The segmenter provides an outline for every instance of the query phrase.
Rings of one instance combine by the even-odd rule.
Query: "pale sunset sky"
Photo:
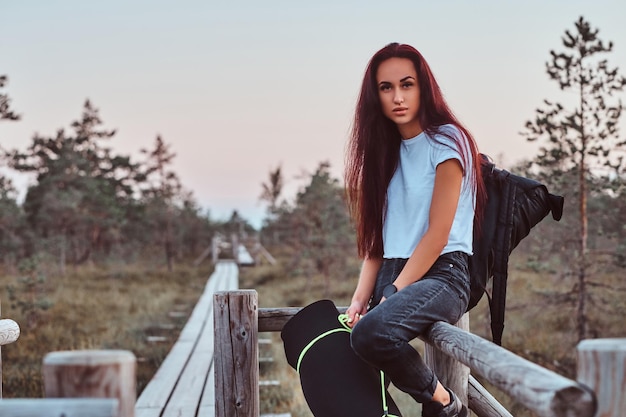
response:
[[[431,66],[451,107],[476,137],[482,151],[491,155],[505,167],[536,153],[539,145],[527,143],[519,133],[545,98],[567,104],[573,96],[561,93],[544,71],[551,50],[563,51],[561,37],[581,15],[600,31],[601,39],[614,42],[614,51],[607,56],[610,65],[626,72],[626,0],[570,0],[546,1],[468,0],[434,1],[248,0],[232,1],[204,0],[89,0],[0,0],[0,75],[8,75],[9,83],[2,91],[10,96],[12,108],[23,116],[20,122],[0,122],[0,147],[25,150],[36,133],[47,137],[79,118],[86,98],[98,108],[105,128],[118,130],[108,144],[117,153],[139,158],[139,149],[152,147],[159,133],[177,155],[173,167],[184,185],[213,219],[227,219],[234,208],[255,226],[260,226],[266,207],[257,200],[269,171],[282,164],[286,182],[284,198],[291,200],[302,184],[301,173],[312,173],[321,161],[329,161],[334,175],[341,179],[345,146],[360,82],[370,55],[391,41],[409,43],[421,51]],[[9,174],[23,191],[30,179]]]

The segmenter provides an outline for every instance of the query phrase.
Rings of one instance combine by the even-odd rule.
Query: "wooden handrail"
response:
[[[436,322],[423,339],[455,359],[467,365],[475,372],[531,410],[542,416],[549,417],[593,417],[595,413],[595,395],[588,387],[564,377],[518,356],[511,352],[476,335],[462,331],[451,325],[443,322]]]
[[[593,417],[596,410],[595,393],[583,384],[568,379],[518,356],[482,338],[443,322],[438,322],[433,325],[423,339],[441,351],[469,367],[475,372],[531,410],[543,417]],[[229,390],[222,378],[227,378],[230,382],[240,380],[253,381],[256,368],[252,362],[238,370],[236,364],[247,354],[254,353],[257,332],[280,331],[286,322],[302,309],[298,307],[276,308],[258,308],[256,290],[242,290],[215,295],[219,301],[215,303],[216,333],[216,366],[222,352],[227,355],[228,367],[235,375],[216,374],[216,386],[223,390]],[[245,389],[236,393],[237,404],[255,404],[258,400],[258,386],[251,392]],[[470,387],[470,397],[477,401],[486,396],[478,382],[472,377]],[[507,415],[508,411],[491,408],[481,415]],[[229,415],[217,413],[217,417]],[[218,327],[223,330],[220,337]],[[339,312],[346,312],[344,306]],[[228,410],[228,404],[222,410]],[[257,326],[252,323],[256,320]]]

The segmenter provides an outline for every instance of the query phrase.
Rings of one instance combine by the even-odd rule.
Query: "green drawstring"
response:
[[[297,365],[296,369],[298,373],[300,368],[301,362],[303,358],[306,353],[315,343],[321,339],[326,336],[334,333],[343,331],[348,332],[350,332],[342,328],[336,328],[338,329],[333,329],[322,334],[315,338],[308,344],[305,347],[302,351],[298,359]]]
[[[341,314],[338,316],[338,320],[342,327],[330,330],[320,335],[315,338],[305,346],[299,356],[296,368],[296,371],[299,373],[300,366],[303,359],[308,350],[318,341],[323,338],[331,334],[339,332],[346,332],[351,333],[352,330],[347,324],[349,317],[347,314]],[[383,416],[381,417],[399,417],[389,413],[386,398],[386,393],[384,381],[384,374],[382,370],[380,371],[381,391],[382,400]]]

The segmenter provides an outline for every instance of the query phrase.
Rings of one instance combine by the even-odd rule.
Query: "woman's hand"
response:
[[[366,314],[367,310],[365,304],[355,301],[354,300],[346,311],[348,318],[347,324],[351,329],[360,320],[362,316]]]

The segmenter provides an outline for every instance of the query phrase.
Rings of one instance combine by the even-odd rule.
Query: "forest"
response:
[[[65,279],[87,282],[82,272],[109,278],[112,270],[126,270],[116,278],[129,285],[137,280],[150,285],[143,272],[129,273],[127,268],[146,264],[159,277],[155,282],[170,279],[182,288],[191,281],[196,291],[198,284],[187,266],[208,247],[214,234],[244,233],[259,240],[279,261],[278,265],[243,273],[244,283],[261,290],[302,283],[269,304],[299,305],[325,296],[346,302],[359,267],[355,246],[354,229],[345,206],[342,180],[332,177],[329,162],[321,161],[292,199],[283,195],[284,176],[279,164],[261,182],[259,199],[268,207],[263,226],[257,231],[235,212],[228,221],[216,221],[195,201],[171,167],[176,152],[158,135],[151,149],[141,149],[141,161],[117,153],[109,142],[117,133],[102,120],[95,104],[86,99],[81,113],[68,130],[60,128],[53,136],[34,136],[26,150],[0,149],[2,166],[34,177],[22,202],[9,176],[0,176],[0,267],[4,288],[2,313],[13,312],[32,324],[35,331],[52,318],[44,312],[54,307],[46,292]],[[517,162],[509,171],[541,181],[553,193],[565,196],[564,214],[559,223],[546,218],[520,245],[510,263],[512,279],[509,291],[511,317],[552,314],[545,331],[557,328],[569,335],[557,353],[529,347],[528,330],[513,324],[504,337],[510,348],[565,374],[572,374],[572,347],[584,338],[624,336],[626,249],[626,138],[619,128],[623,109],[622,100],[626,77],[608,61],[614,43],[602,40],[597,29],[582,17],[563,35],[561,51],[552,51],[545,65],[548,76],[567,96],[545,98],[530,115],[518,139],[537,143],[538,151],[534,158]],[[20,123],[20,112],[11,105],[9,75],[0,75],[0,135],[3,123]],[[14,391],[17,396],[37,396],[32,392]],[[90,347],[101,342],[79,342]],[[9,354],[14,360],[20,355],[14,351]]]

